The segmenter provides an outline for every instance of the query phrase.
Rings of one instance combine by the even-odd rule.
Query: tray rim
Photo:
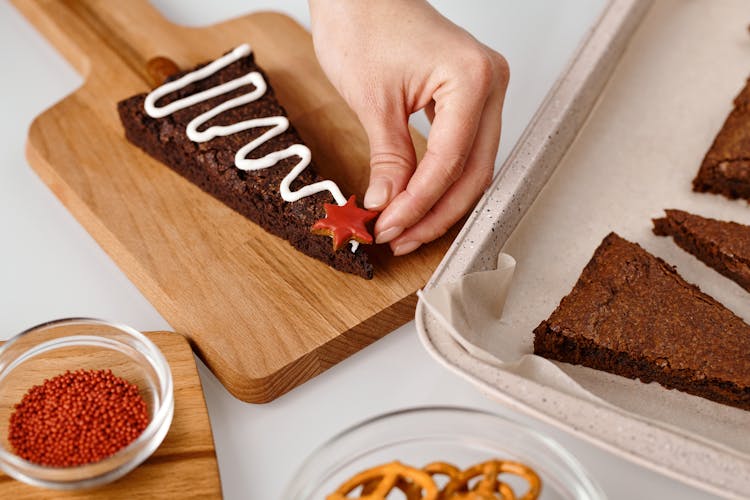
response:
[[[455,281],[467,273],[494,268],[497,255],[565,154],[592,109],[632,35],[654,0],[609,0],[598,21],[592,28],[534,116],[485,195],[480,201],[425,288]],[[574,397],[511,373],[499,371],[469,354],[445,329],[419,298],[415,316],[416,326],[420,340],[429,354],[446,367],[470,381],[496,400],[512,408],[537,418],[630,461],[713,494],[728,497],[750,496],[750,476],[729,486],[731,470],[750,470],[750,458],[705,439],[690,437],[666,426],[655,425],[636,416]],[[674,455],[683,459],[669,462],[648,452],[668,445]],[[582,422],[559,410],[561,406],[569,409],[571,402],[578,406],[577,414],[589,418]],[[632,430],[627,441],[618,438],[627,428]],[[601,419],[591,416],[607,416],[607,428],[602,428]],[[620,432],[611,433],[613,422]],[[698,462],[706,467],[695,468]]]

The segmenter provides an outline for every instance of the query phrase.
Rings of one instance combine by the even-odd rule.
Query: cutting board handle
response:
[[[164,38],[178,40],[181,33],[191,29],[171,24],[146,0],[12,0],[15,5],[52,44],[56,46],[72,65],[86,78],[97,68],[105,68],[109,65],[100,63],[106,58],[119,57],[139,75],[148,82],[145,64],[151,58],[164,53]]]

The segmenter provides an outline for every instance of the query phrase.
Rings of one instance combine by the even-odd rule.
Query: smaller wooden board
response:
[[[109,500],[139,498],[160,499],[221,498],[221,488],[217,462],[208,414],[194,357],[186,339],[178,334],[166,332],[148,332],[147,336],[161,349],[169,364],[173,375],[175,408],[173,420],[165,440],[152,456],[124,477],[110,484],[89,490],[68,492],[44,489],[27,485],[0,472],[0,498],[17,500],[105,498]]]

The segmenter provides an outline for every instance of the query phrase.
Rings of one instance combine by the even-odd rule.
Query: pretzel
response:
[[[498,460],[491,460],[470,467],[462,472],[456,477],[451,479],[441,492],[442,499],[449,500],[498,500],[497,492],[502,500],[516,500],[516,496],[511,487],[498,479],[498,474],[507,473],[516,475],[527,481],[529,488],[519,500],[534,500],[538,498],[541,488],[541,481],[538,475],[530,468],[517,462]],[[478,477],[482,478],[469,490],[469,482]]]
[[[461,473],[460,469],[454,465],[446,462],[441,462],[433,462],[423,467],[423,468],[434,480],[435,476],[446,476],[449,482],[459,477]],[[441,490],[438,496],[438,500],[447,500],[447,499]]]
[[[492,460],[476,464],[463,471],[448,462],[432,462],[420,470],[400,463],[396,461],[366,470],[356,475],[341,485],[335,492],[328,496],[326,500],[386,500],[391,491],[398,489],[403,493],[406,500],[518,500],[511,486],[499,480],[498,476],[505,473],[517,475],[525,480],[530,485],[520,500],[537,500],[541,490],[541,481],[538,475],[529,467],[517,462],[500,460]],[[437,475],[448,476],[448,482],[440,492],[433,478]],[[347,496],[361,486],[358,498]]]
[[[423,470],[432,476],[439,475],[443,475],[448,476],[449,479],[453,479],[459,476],[461,472],[459,468],[449,463],[445,462],[434,462],[425,466]]]
[[[407,500],[438,500],[438,489],[431,477],[427,472],[405,465],[396,461],[366,470],[354,476],[344,483],[334,492],[328,496],[326,500],[349,500],[348,494],[359,487],[363,487],[359,497],[360,500],[385,500],[390,492],[396,487],[406,494]]]

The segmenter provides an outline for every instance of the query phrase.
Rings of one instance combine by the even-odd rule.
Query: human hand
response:
[[[357,115],[367,133],[370,145],[370,183],[363,202],[367,209],[382,210],[375,227],[376,242],[389,243],[394,255],[403,255],[442,235],[471,208],[491,182],[501,129],[501,116],[509,75],[508,65],[503,57],[442,16],[424,0],[310,0],[313,38],[317,57],[330,80]],[[423,108],[432,123],[425,155],[418,165],[408,126],[409,115]]]

